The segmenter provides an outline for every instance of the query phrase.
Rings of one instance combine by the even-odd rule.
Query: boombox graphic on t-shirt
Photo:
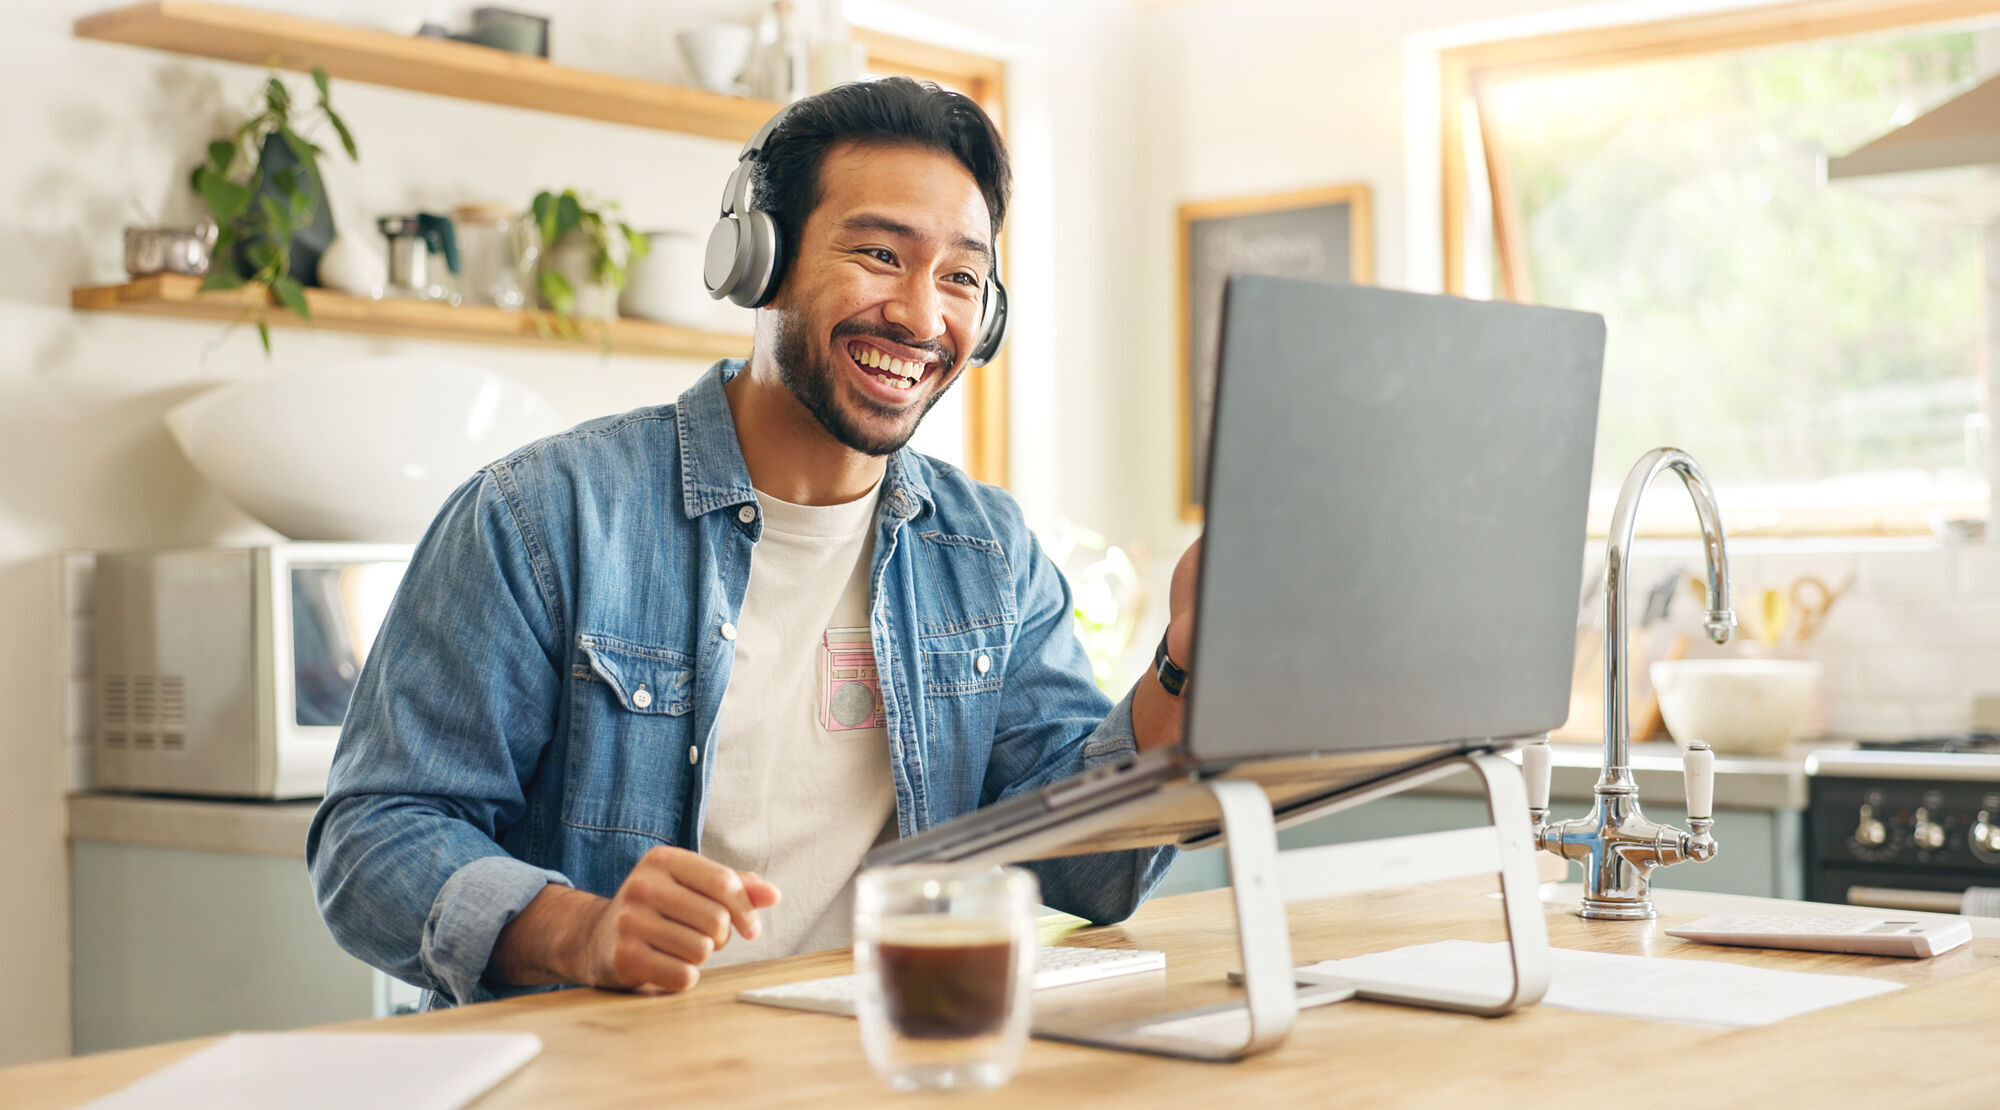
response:
[[[821,723],[829,732],[885,727],[885,712],[869,628],[830,628],[823,634],[821,658],[823,681],[822,686]]]

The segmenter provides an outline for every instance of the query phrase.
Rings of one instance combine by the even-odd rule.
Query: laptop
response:
[[[1207,778],[1248,778],[1264,787],[1282,827],[1454,770],[1461,755],[1505,749],[1559,727],[1567,717],[1606,327],[1596,314],[1265,276],[1233,275],[1226,284],[1208,472],[1206,520],[1183,741],[979,810],[870,852],[867,866],[925,861],[1025,859],[1171,843],[1201,847],[1216,840],[1219,821],[1206,792],[1167,789]],[[1112,812],[1143,816],[1106,823],[1089,817]]]

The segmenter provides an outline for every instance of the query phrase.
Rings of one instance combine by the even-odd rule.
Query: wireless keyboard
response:
[[[1166,962],[1164,952],[1148,950],[1103,949],[1086,947],[1044,946],[1038,949],[1033,986],[1037,990],[1071,985],[1140,972],[1162,970]],[[855,1011],[855,975],[840,975],[742,991],[737,996],[740,1001],[851,1017]]]

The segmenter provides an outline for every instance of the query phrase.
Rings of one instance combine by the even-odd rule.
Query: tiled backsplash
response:
[[[1803,645],[1781,644],[1778,654],[1821,660],[1824,666],[1821,688],[1826,730],[1833,735],[1886,737],[1960,731],[1973,727],[1974,699],[2000,694],[2000,545],[1983,543],[1944,545],[1928,540],[1772,541],[1740,540],[1729,543],[1733,601],[1745,631],[1727,648],[1712,648],[1697,635],[1691,655],[1751,652],[1763,589],[1785,590],[1800,575],[1813,575],[1835,590],[1850,584],[1830,610],[1823,628]],[[1678,566],[1685,574],[1701,573],[1700,549],[1692,542],[1655,541],[1636,545],[1631,562],[1634,583],[1643,591]],[[1693,604],[1677,606],[1673,616],[1695,627]],[[1594,544],[1589,573],[1599,574],[1601,551]]]

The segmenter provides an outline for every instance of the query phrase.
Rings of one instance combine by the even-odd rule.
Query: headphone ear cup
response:
[[[781,242],[776,223],[769,213],[761,210],[753,210],[740,217],[743,232],[739,246],[743,270],[738,287],[729,297],[733,302],[747,308],[756,308],[768,303],[777,291]]]
[[[1008,321],[1008,295],[996,272],[991,277],[983,306],[980,333],[967,362],[973,367],[983,366],[994,358],[1005,339]]]

